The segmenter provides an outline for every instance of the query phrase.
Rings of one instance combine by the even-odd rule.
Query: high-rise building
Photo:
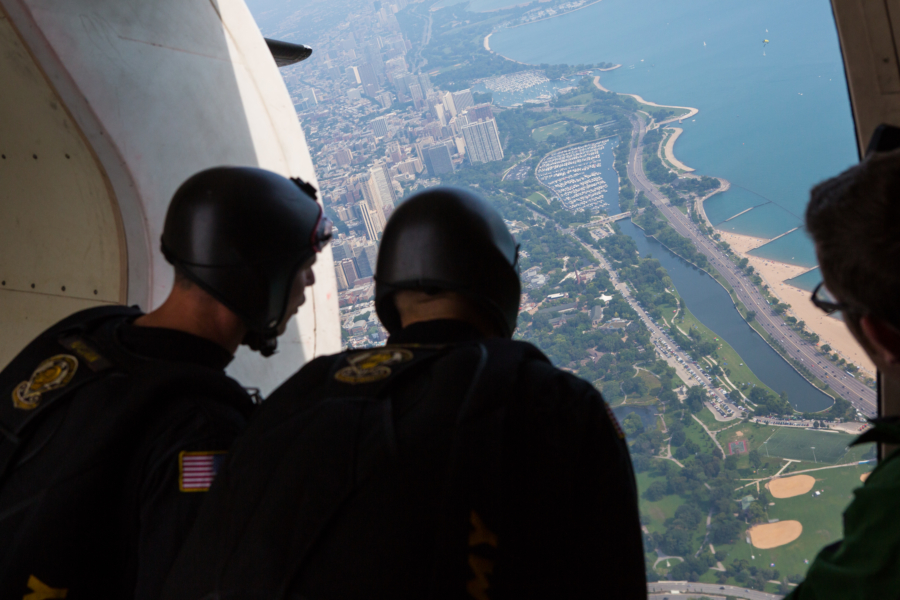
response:
[[[423,149],[427,159],[425,163],[428,170],[429,175],[436,176],[454,171],[454,166],[451,158],[451,154],[450,150],[446,144],[440,144]]]
[[[360,82],[364,87],[370,85],[371,85],[378,89],[379,83],[376,74],[371,64],[367,62],[356,67],[356,71],[359,78]]]
[[[380,94],[376,97],[378,101],[384,109],[390,108],[392,104],[392,100],[391,93],[387,92]]]
[[[347,96],[349,100],[354,101],[359,101],[361,98],[361,94],[359,88],[353,88],[347,91]]]
[[[356,85],[361,83],[361,81],[358,70],[357,66],[348,66],[345,70],[345,74],[347,82],[351,85]]]
[[[299,90],[302,97],[308,101],[313,105],[318,105],[318,99],[314,89],[308,87],[304,87]]]
[[[466,89],[451,93],[456,113],[457,115],[463,112],[468,108],[474,105],[473,95],[469,89]]]
[[[335,240],[331,245],[332,248],[333,260],[338,262],[342,260],[350,257],[350,250],[349,245],[345,241],[339,240]]]
[[[374,119],[370,122],[374,135],[378,138],[383,138],[388,136],[388,129],[386,121],[384,117],[381,117]]]
[[[340,265],[346,279],[348,288],[352,288],[359,277],[353,259],[342,259]]]
[[[335,151],[333,156],[335,161],[339,166],[344,167],[348,166],[352,163],[353,155],[352,151],[347,148],[340,148]]]
[[[469,121],[470,122],[493,118],[492,108],[490,104],[485,103],[471,107],[466,111],[466,115]]]
[[[347,283],[346,277],[342,268],[340,261],[334,261],[334,269],[337,282],[337,287],[339,292],[345,290],[349,287]]]
[[[445,111],[450,113],[451,117],[457,117],[457,112],[454,104],[453,97],[451,92],[448,92],[441,96],[441,101],[444,107]]]
[[[373,166],[370,170],[371,179],[374,180],[382,206],[390,205],[392,209],[397,199],[388,169],[386,165],[382,164]]]
[[[383,229],[378,222],[376,213],[370,209],[366,201],[360,201],[357,205],[360,215],[366,230],[366,235],[370,241],[377,242],[379,238],[379,234],[383,231]]]
[[[353,259],[359,278],[373,277],[373,274],[375,265],[371,262],[363,246],[355,249]]]
[[[495,161],[503,159],[503,154],[495,119],[489,119],[468,124],[462,127],[462,131],[465,141],[466,149],[471,163],[476,164]]]
[[[414,104],[418,108],[420,108],[424,101],[424,97],[421,88],[420,84],[413,84],[409,86],[410,91],[410,95]]]
[[[418,85],[417,78],[413,75],[404,72],[396,74],[393,79],[396,88],[399,94],[407,97],[411,96],[410,85]]]
[[[433,91],[433,86],[427,73],[423,73],[418,75],[419,84],[422,90],[424,95],[426,96]]]

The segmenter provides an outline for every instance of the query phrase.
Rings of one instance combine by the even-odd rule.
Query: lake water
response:
[[[681,125],[685,131],[676,144],[677,157],[700,174],[723,177],[732,183],[732,188],[705,203],[710,220],[733,232],[771,238],[801,225],[810,186],[858,161],[851,113],[837,36],[829,3],[823,0],[759,0],[755,2],[644,0],[605,0],[568,15],[512,29],[500,29],[491,38],[492,50],[526,63],[585,63],[608,62],[624,65],[601,76],[602,85],[617,92],[635,93],[654,103],[696,107],[701,113]],[[812,244],[801,228],[756,251],[759,255],[802,266],[816,265]],[[471,5],[473,9],[497,8],[492,1],[482,0]],[[756,208],[732,220],[723,222],[750,207]]]
[[[690,311],[705,325],[733,347],[757,376],[776,393],[787,392],[789,402],[800,412],[822,411],[832,405],[832,399],[809,383],[757,334],[738,313],[728,293],[710,276],[674,254],[653,238],[649,238],[629,220],[621,220],[618,224],[623,233],[635,240],[638,251],[643,258],[651,255],[662,263]],[[621,212],[618,200],[616,172],[612,169],[616,140],[612,140],[600,153],[603,177],[610,185],[607,197],[609,215]],[[818,269],[814,269],[799,282],[804,289],[818,283]]]
[[[832,399],[816,388],[800,375],[748,325],[735,308],[728,293],[712,277],[678,257],[653,238],[649,238],[628,219],[618,223],[622,231],[634,239],[641,255],[646,258],[650,254],[662,263],[692,314],[733,347],[757,376],[761,380],[776,393],[787,392],[789,403],[801,412],[811,412],[825,409],[832,405]]]

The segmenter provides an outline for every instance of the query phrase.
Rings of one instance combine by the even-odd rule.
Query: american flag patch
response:
[[[204,492],[208,490],[212,483],[216,474],[224,463],[227,455],[226,451],[211,451],[189,452],[184,451],[179,454],[179,487],[182,492]]]

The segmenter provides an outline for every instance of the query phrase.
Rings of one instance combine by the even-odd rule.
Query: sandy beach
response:
[[[746,258],[763,280],[773,294],[782,302],[790,306],[788,313],[806,324],[809,330],[820,336],[820,344],[828,344],[845,359],[857,365],[871,377],[875,375],[875,366],[857,343],[841,320],[827,316],[810,302],[810,293],[784,282],[807,271],[806,268],[749,255],[748,252],[771,240],[736,234],[719,230],[723,240],[727,242],[736,253]]]
[[[630,96],[639,102],[646,105],[662,108],[671,108],[689,110],[688,114],[663,121],[660,125],[677,120],[689,118],[699,113],[699,109],[691,107],[676,106],[668,105],[662,105],[652,102],[647,101],[637,94],[627,94],[621,93],[620,95]],[[594,85],[603,92],[612,92],[600,84],[600,76],[594,76]]]
[[[680,128],[667,128],[672,130],[672,133],[667,140],[664,149],[666,160],[675,167],[686,172],[692,172],[695,170],[685,165],[676,158],[674,154],[674,144],[678,137],[682,134],[683,130]]]

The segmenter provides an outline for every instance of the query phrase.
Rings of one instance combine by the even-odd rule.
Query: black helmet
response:
[[[331,227],[315,197],[315,188],[297,179],[291,180],[272,172],[253,167],[216,167],[196,174],[183,183],[175,193],[167,212],[162,238],[162,251],[167,260],[186,276],[239,316],[250,331],[245,343],[267,355],[274,352],[278,326],[284,318],[293,281],[300,267],[321,250],[331,237]]]
[[[400,316],[391,297],[397,290],[454,291],[464,294],[482,306],[505,336],[510,337],[515,329],[521,292],[517,269],[518,247],[499,214],[486,202],[474,194],[459,188],[441,186],[428,189],[413,195],[395,209],[383,233],[376,269],[375,307],[380,320],[389,332],[393,333],[401,328]]]

